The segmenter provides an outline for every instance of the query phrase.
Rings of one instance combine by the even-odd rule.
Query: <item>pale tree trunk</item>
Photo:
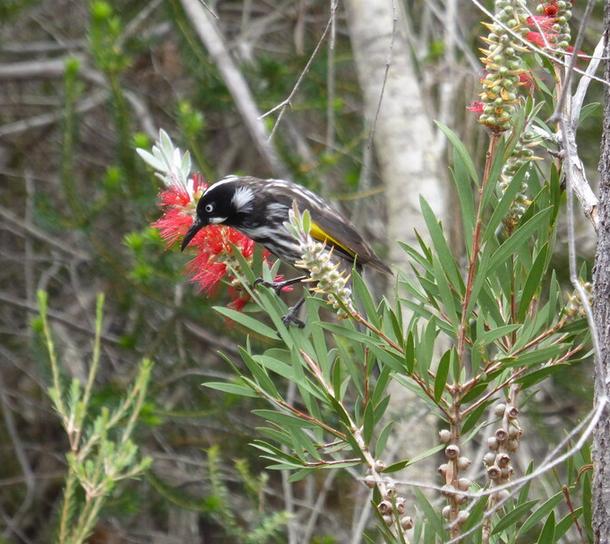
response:
[[[595,259],[594,278],[594,316],[599,337],[600,353],[599,352],[600,364],[595,366],[603,371],[603,375],[595,374],[595,393],[596,399],[610,394],[609,388],[605,378],[610,373],[610,89],[604,85],[605,103],[600,163],[599,216],[598,245]],[[592,494],[593,498],[593,530],[596,543],[603,544],[610,543],[610,419],[607,409],[595,428],[593,443],[593,459],[594,473]],[[605,30],[605,49],[604,58],[608,59],[610,54],[609,39],[610,11],[610,1],[607,1],[605,7],[604,26]],[[604,79],[610,82],[610,62],[605,60]]]
[[[365,104],[366,117],[374,126],[374,147],[384,185],[387,214],[387,237],[390,250],[389,257],[394,269],[409,271],[408,260],[396,241],[402,241],[417,245],[414,230],[423,234],[427,231],[420,212],[419,199],[422,195],[447,226],[447,202],[446,185],[439,168],[442,163],[435,145],[432,123],[424,108],[424,102],[400,20],[394,24],[393,20],[400,17],[400,2],[396,0],[345,0],[350,36]],[[422,401],[400,386],[392,388],[391,412],[403,422],[395,427],[399,458],[410,457],[435,445],[437,438],[434,429],[434,418],[422,417]],[[432,482],[436,478],[431,460],[424,466],[417,464],[417,479]],[[390,64],[380,108],[380,101],[388,60]]]

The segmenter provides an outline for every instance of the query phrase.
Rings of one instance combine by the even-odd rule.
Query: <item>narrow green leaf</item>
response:
[[[434,386],[434,396],[436,403],[440,400],[445,387],[449,371],[452,351],[451,349],[444,353],[439,362],[437,370],[436,375]]]
[[[381,325],[380,317],[377,311],[376,305],[369,290],[362,277],[355,269],[351,275],[353,290],[357,300],[361,302],[368,318],[378,329]]]
[[[437,121],[436,124],[445,135],[447,137],[455,151],[462,161],[472,181],[475,185],[479,185],[479,181],[476,168],[472,159],[466,147],[462,142],[459,136],[448,127],[442,123]]]
[[[519,529],[518,535],[523,536],[553,510],[563,499],[563,492],[560,491],[546,501],[526,519]]]
[[[497,534],[509,528],[514,525],[523,517],[527,514],[538,501],[537,498],[518,505],[513,510],[509,512],[498,521],[493,528],[492,534]]]
[[[375,455],[377,458],[382,457],[386,447],[387,441],[392,431],[392,429],[395,421],[389,420],[383,428],[378,437],[375,446]]]
[[[554,544],[555,540],[555,517],[553,512],[551,511],[545,523],[538,539],[537,544]]]
[[[236,322],[250,330],[265,337],[275,340],[278,340],[278,335],[273,329],[254,318],[241,312],[228,308],[216,306],[212,308],[222,315]]]
[[[465,287],[454,257],[450,249],[438,220],[428,202],[422,197],[420,197],[420,208],[428,229],[435,250],[444,272],[457,292],[462,292]]]
[[[522,321],[525,317],[526,313],[533,298],[536,292],[540,289],[542,277],[546,269],[547,262],[548,244],[545,244],[538,253],[528,274],[520,299],[517,315],[517,320]]]
[[[391,464],[385,468],[384,468],[382,472],[385,473],[391,473],[399,471],[403,469],[407,466],[411,464],[411,460],[409,459],[405,459]]]
[[[477,346],[484,347],[494,342],[499,339],[512,333],[520,328],[522,326],[519,324],[510,324],[494,328],[490,330],[486,331],[477,337],[476,344]]]
[[[203,384],[203,386],[220,391],[231,394],[248,397],[255,398],[259,396],[248,386],[225,382],[208,382]]]
[[[557,523],[555,530],[555,539],[556,541],[560,540],[576,520],[582,515],[583,511],[583,507],[577,507],[574,511],[567,514]]]

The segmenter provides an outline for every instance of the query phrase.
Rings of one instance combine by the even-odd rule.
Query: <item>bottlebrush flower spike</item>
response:
[[[152,148],[152,153],[142,149],[136,149],[141,158],[154,169],[157,177],[163,182],[165,189],[160,193],[158,203],[164,214],[151,225],[159,230],[168,247],[172,246],[182,238],[192,224],[199,199],[208,186],[201,174],[195,173],[191,174],[191,160],[188,151],[184,153],[174,145],[167,133],[161,129],[159,139]],[[223,281],[228,283],[233,307],[240,309],[248,302],[249,296],[243,292],[235,271],[239,271],[239,262],[233,253],[234,246],[247,261],[252,262],[255,244],[252,240],[237,230],[222,225],[208,225],[199,231],[189,246],[195,249],[196,255],[187,265],[186,269],[193,282],[197,283],[207,295],[212,295]],[[264,258],[268,257],[268,251]]]
[[[510,128],[514,107],[517,102],[517,94],[520,74],[524,72],[524,68],[521,56],[526,49],[520,41],[516,39],[515,34],[523,35],[529,30],[526,24],[527,14],[524,0],[496,0],[495,4],[494,23],[485,25],[491,30],[483,40],[488,48],[482,50],[484,56],[481,60],[485,66],[486,74],[482,81],[483,90],[480,96],[483,104],[483,111],[479,118],[480,123],[495,132],[502,132]]]

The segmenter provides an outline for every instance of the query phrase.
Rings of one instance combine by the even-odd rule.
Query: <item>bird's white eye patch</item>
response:
[[[235,192],[231,200],[234,207],[237,211],[242,212],[248,211],[251,209],[254,196],[253,192],[250,188],[246,187],[239,187]]]
[[[214,209],[214,208],[213,204],[207,204],[204,209],[207,213],[211,213]]]

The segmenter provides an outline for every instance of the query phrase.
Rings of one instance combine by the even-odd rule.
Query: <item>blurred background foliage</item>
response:
[[[90,542],[247,542],[285,541],[282,481],[277,473],[266,475],[251,443],[258,422],[250,412],[259,402],[201,388],[203,380],[230,380],[231,372],[217,351],[234,357],[245,333],[210,309],[227,299],[222,291],[209,300],[184,280],[183,269],[188,257],[166,250],[152,223],[159,215],[156,198],[160,185],[134,153],[135,147],[149,148],[159,126],[169,131],[177,145],[190,150],[197,168],[211,181],[231,172],[264,176],[273,174],[257,152],[218,69],[197,36],[179,0],[157,0],[5,0],[0,3],[0,373],[0,542],[51,542],[64,481],[67,441],[45,392],[50,378],[46,352],[31,324],[36,314],[36,290],[48,291],[50,320],[67,377],[85,380],[94,332],[96,294],[107,293],[100,367],[91,402],[92,410],[117,404],[136,375],[139,361],[146,356],[156,363],[133,439],[153,462],[149,473],[138,481],[116,487]],[[334,54],[335,88],[333,103],[328,104],[328,45],[320,49],[273,139],[282,161],[294,180],[327,195],[350,214],[364,198],[377,212],[359,225],[379,242],[379,224],[384,216],[377,166],[372,166],[373,188],[360,192],[361,169],[368,136],[345,16],[339,7]],[[246,79],[262,113],[287,98],[328,23],[329,5],[322,0],[248,0],[208,3],[215,12],[226,43]],[[444,74],[442,2],[397,2],[430,114],[434,119]],[[317,510],[312,542],[347,542],[359,514],[354,505],[355,482],[342,473],[328,490],[316,476],[294,485],[301,523],[306,525],[319,492],[326,495],[325,507]],[[460,49],[454,69],[459,87],[453,107],[453,127],[482,160],[482,132],[464,107],[475,97],[480,73],[476,63],[480,14],[471,3],[460,3]],[[551,440],[555,422],[573,419],[588,409],[590,386],[586,368],[568,368],[543,385],[528,407],[528,416],[543,440]],[[578,135],[588,168],[596,168],[601,110],[596,107]],[[601,29],[601,14],[596,12],[583,48],[589,52]],[[586,258],[593,247],[589,233],[583,228],[581,247]],[[334,142],[325,137],[330,107],[334,114]],[[276,116],[264,118],[270,131]],[[559,264],[567,261],[563,253],[554,257]],[[532,439],[529,450],[543,447]]]

